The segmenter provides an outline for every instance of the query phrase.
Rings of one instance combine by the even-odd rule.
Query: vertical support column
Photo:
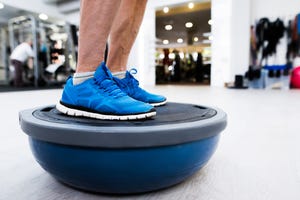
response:
[[[244,75],[248,69],[250,62],[250,29],[251,23],[250,24],[251,15],[250,17],[251,9],[251,5],[250,0],[242,0],[244,1],[236,0],[232,0],[232,5],[231,36],[231,68],[229,80],[233,81],[236,74]]]
[[[1,50],[0,54],[1,58],[0,59],[1,61],[0,66],[0,70],[3,74],[1,76],[0,84],[8,85],[9,83],[9,73],[8,56],[10,55],[7,55],[7,34],[5,28],[1,28],[0,31],[0,50]]]
[[[29,16],[29,18],[31,22],[32,37],[33,45],[33,51],[35,55],[34,59],[33,60],[34,78],[34,86],[37,87],[38,87],[38,83],[40,75],[40,71],[38,63],[38,50],[39,52],[38,45],[37,28],[37,24],[36,20],[33,16]]]
[[[215,86],[220,87],[224,86],[224,83],[230,79],[231,59],[231,29],[232,7],[232,0],[226,0],[220,1],[216,0],[212,0],[212,5],[211,14],[213,23],[211,28],[212,32],[213,39],[211,49],[212,53],[211,78],[211,86]]]
[[[140,28],[139,32],[130,54],[128,62],[128,67],[133,67],[137,68],[138,72],[138,78],[140,82],[140,85],[155,86],[155,11],[154,7],[147,7],[142,24]]]
[[[211,81],[211,86],[223,87],[225,82],[230,82],[234,80],[234,74],[244,74],[248,68],[249,63],[250,33],[250,13],[251,9],[250,4],[250,0],[238,1],[240,0],[226,0],[220,1],[216,0],[212,0],[212,18],[213,22],[212,29],[213,40],[212,45],[212,58]]]

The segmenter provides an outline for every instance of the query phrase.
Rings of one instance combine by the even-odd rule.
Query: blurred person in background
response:
[[[33,65],[34,53],[32,47],[33,42],[31,37],[28,37],[25,41],[17,46],[12,52],[10,57],[11,63],[14,67],[14,86],[17,87],[22,87],[23,85],[23,75],[24,67],[27,60],[28,62],[27,64],[30,69],[33,69]]]

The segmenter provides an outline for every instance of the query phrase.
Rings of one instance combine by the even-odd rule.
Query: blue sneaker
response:
[[[118,85],[123,91],[124,92],[131,97],[139,101],[141,101],[145,103],[148,103],[154,106],[161,106],[165,104],[166,104],[167,100],[164,96],[153,94],[150,93],[146,91],[139,87],[139,83],[134,77],[132,74],[136,74],[138,70],[134,69],[130,69],[132,70],[126,72],[125,78],[121,79],[117,78],[118,77],[113,77],[116,82]]]
[[[136,100],[130,97],[119,88],[115,82],[110,72],[103,62],[94,73],[94,78],[89,79],[78,85],[73,85],[73,78],[68,79],[64,88],[61,100],[56,106],[59,111],[65,114],[73,116],[81,116],[100,119],[107,120],[131,120],[149,118],[156,115],[155,109],[151,105]]]

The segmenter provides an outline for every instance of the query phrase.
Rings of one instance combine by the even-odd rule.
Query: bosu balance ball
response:
[[[300,89],[300,66],[295,68],[294,68],[291,75],[291,86],[292,88],[296,88]]]
[[[157,116],[152,119],[132,121],[109,121],[67,116],[56,110],[54,106],[49,106],[21,111],[19,115],[21,128],[29,137],[30,147],[37,162],[56,179],[70,186],[87,191],[116,194],[138,193],[156,190],[168,187],[178,183],[191,176],[206,164],[216,149],[221,132],[226,126],[226,114],[221,110],[191,104],[170,103],[157,109]]]

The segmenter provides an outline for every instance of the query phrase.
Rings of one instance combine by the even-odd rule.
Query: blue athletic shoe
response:
[[[78,85],[73,85],[73,79],[69,78],[64,88],[61,100],[56,106],[59,111],[68,115],[89,117],[94,118],[108,120],[131,120],[147,118],[157,115],[155,109],[151,105],[136,100],[130,97],[119,88],[115,82],[110,72],[103,62],[94,73],[94,78],[91,78]]]
[[[165,104],[166,104],[167,100],[164,96],[153,94],[150,93],[146,91],[139,87],[139,83],[134,77],[132,74],[136,74],[138,70],[134,69],[130,69],[132,70],[126,72],[125,78],[121,79],[117,78],[118,77],[113,77],[116,82],[118,85],[123,91],[124,92],[131,97],[139,101],[141,101],[145,103],[148,103],[154,106],[161,106]]]

